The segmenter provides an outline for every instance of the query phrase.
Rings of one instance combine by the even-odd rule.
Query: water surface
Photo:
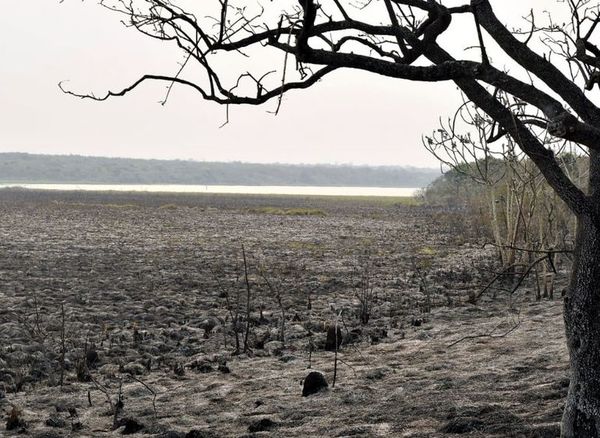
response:
[[[0,188],[15,187],[20,187],[28,189],[82,191],[160,192],[177,193],[217,193],[240,194],[287,195],[310,195],[333,196],[375,196],[396,197],[413,196],[419,188],[359,187],[328,187],[306,186],[241,186],[219,185],[169,185],[107,184],[35,184],[14,183],[10,184],[0,184]]]

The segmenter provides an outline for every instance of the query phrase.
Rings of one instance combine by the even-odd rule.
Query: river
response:
[[[15,183],[0,184],[0,188],[17,187],[42,190],[91,191],[117,191],[187,193],[218,193],[241,194],[288,195],[345,196],[369,196],[398,197],[413,196],[419,188],[360,187],[328,187],[306,186],[244,186],[222,185],[196,185],[128,184],[37,184]]]

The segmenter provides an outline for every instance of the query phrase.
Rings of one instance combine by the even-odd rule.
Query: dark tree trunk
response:
[[[567,341],[570,357],[571,379],[562,422],[562,436],[566,438],[600,438],[600,227],[587,215],[581,215],[578,219],[578,225],[574,264],[570,285],[564,303],[564,316]],[[600,193],[600,158],[597,153],[593,153],[591,158],[590,175],[590,195],[596,199]]]

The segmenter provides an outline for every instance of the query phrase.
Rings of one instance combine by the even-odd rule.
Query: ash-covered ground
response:
[[[158,437],[450,437],[556,437],[568,383],[568,367],[560,300],[536,302],[526,288],[512,295],[488,291],[477,302],[474,298],[494,274],[494,249],[482,247],[486,232],[461,212],[411,205],[398,199],[59,192],[0,190],[0,330],[0,436],[68,437],[73,436],[108,437],[130,433]],[[302,380],[314,370],[324,373],[330,388],[302,398]],[[335,386],[333,382],[335,355],[336,325],[339,345]]]

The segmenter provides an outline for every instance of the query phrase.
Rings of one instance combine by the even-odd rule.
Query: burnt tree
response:
[[[509,136],[539,169],[551,187],[577,217],[578,230],[571,284],[564,301],[564,315],[572,375],[562,425],[562,435],[566,437],[600,437],[600,240],[600,109],[590,97],[600,85],[600,49],[596,42],[600,16],[597,3],[590,0],[569,0],[558,2],[565,10],[566,20],[556,24],[549,15],[544,15],[545,25],[532,12],[527,27],[522,31],[501,21],[488,0],[467,0],[451,2],[438,0],[305,0],[268,2],[266,7],[249,0],[220,0],[198,6],[195,11],[183,8],[184,0],[101,0],[102,5],[122,15],[125,24],[150,37],[173,43],[185,57],[175,74],[146,74],[124,88],[101,96],[87,95],[62,88],[65,92],[81,97],[99,100],[127,94],[146,81],[164,81],[167,86],[166,100],[172,87],[178,85],[192,88],[204,99],[227,105],[247,104],[256,105],[275,100],[278,112],[282,95],[290,90],[307,88],[339,69],[355,69],[393,78],[427,82],[453,81],[471,102],[487,114],[495,139]],[[550,145],[540,141],[539,129],[553,137],[578,144],[589,156],[590,168],[588,189],[580,189],[561,168]],[[475,51],[466,52],[441,46],[452,43],[452,36],[461,32],[469,26]],[[532,111],[517,110],[500,95],[510,95]],[[265,56],[262,71],[245,62]],[[463,29],[453,26],[453,22],[462,23]],[[494,65],[498,58],[503,64]]]

